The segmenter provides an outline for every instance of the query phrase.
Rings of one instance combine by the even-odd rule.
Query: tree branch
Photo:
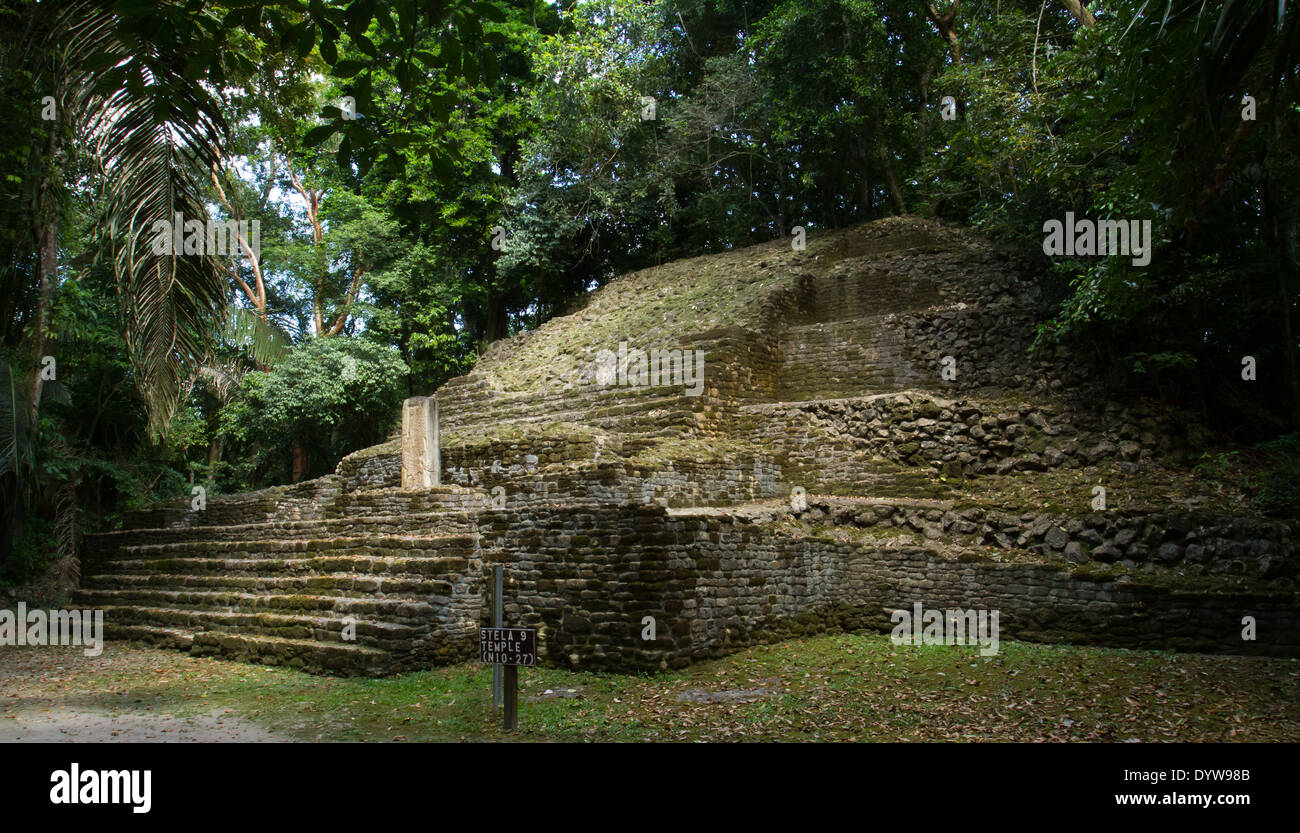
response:
[[[1080,24],[1086,27],[1092,27],[1095,23],[1095,18],[1089,10],[1083,5],[1082,0],[1061,0],[1062,4],[1075,18]]]

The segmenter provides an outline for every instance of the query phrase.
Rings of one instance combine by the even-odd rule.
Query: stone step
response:
[[[318,497],[309,499],[286,499],[274,489],[244,494],[210,496],[204,510],[192,510],[188,500],[172,501],[149,509],[128,512],[124,520],[123,529],[192,529],[255,526],[270,524],[308,524],[346,519],[348,507],[354,505],[356,492],[346,493],[338,487],[319,491]],[[413,514],[430,515],[453,514],[477,508],[486,500],[481,494],[455,486],[440,486],[418,491],[404,491],[398,488],[374,489],[371,504],[381,509],[368,514],[401,515]],[[342,481],[331,474],[328,479]],[[400,450],[395,450],[394,458],[400,455]]]
[[[621,427],[627,422],[657,410],[677,408],[687,412],[694,411],[694,397],[688,397],[680,387],[602,387],[596,385],[551,393],[511,392],[497,393],[490,397],[469,399],[461,403],[439,399],[443,433],[454,434],[468,432],[486,425],[497,425],[568,422],[606,427]]]
[[[249,615],[271,612],[293,617],[308,615],[329,617],[380,618],[393,625],[422,625],[435,615],[435,609],[429,602],[431,594],[419,599],[397,597],[361,596],[338,596],[298,594],[250,593],[226,590],[137,588],[124,589],[86,588],[76,591],[77,601],[92,607],[112,607],[137,606],[235,613]]]
[[[474,535],[454,534],[427,536],[397,536],[376,534],[368,536],[345,536],[326,538],[267,539],[244,541],[176,541],[163,543],[131,544],[119,547],[114,560],[129,560],[133,558],[147,558],[156,559],[163,556],[197,553],[205,555],[256,558],[259,554],[320,553],[354,549],[368,552],[382,552],[390,550],[429,552],[444,554],[447,550],[459,554],[472,553],[475,541]]]
[[[178,499],[144,509],[127,511],[124,517],[124,526],[128,528],[209,525],[230,525],[265,522],[276,520],[314,520],[320,517],[320,510],[323,505],[342,491],[342,479],[333,474],[296,484],[228,495],[220,494],[208,496],[206,508],[200,513],[192,510],[189,498]]]
[[[139,625],[118,624],[106,619],[104,625],[104,634],[106,638],[143,642],[160,647],[187,650],[191,648],[194,638],[193,632],[184,629]]]
[[[312,521],[285,521],[249,525],[147,528],[130,529],[87,535],[86,540],[93,553],[108,553],[119,547],[157,545],[172,543],[205,542],[217,543],[286,540],[324,540],[334,538],[385,536],[392,537],[472,534],[477,527],[469,512],[458,511],[443,513],[419,513],[392,515],[359,515],[355,517]]]
[[[371,488],[342,494],[330,501],[324,508],[324,521],[342,521],[366,517],[402,517],[423,516],[440,521],[454,521],[465,513],[485,507],[489,504],[488,496],[478,490],[445,484],[429,490],[406,490],[399,487]],[[455,489],[455,494],[447,494],[446,489]]]
[[[587,425],[618,432],[621,436],[654,429],[665,424],[689,425],[694,422],[695,408],[689,403],[681,403],[678,396],[664,400],[662,407],[620,406],[619,411],[596,414],[589,410],[575,409],[560,411],[547,411],[535,408],[519,414],[501,415],[494,412],[485,418],[448,427],[445,442],[455,442],[458,437],[494,436],[492,432],[519,426],[547,425],[564,422]]]
[[[421,576],[448,577],[461,575],[469,569],[473,559],[459,556],[429,557],[410,557],[385,554],[336,554],[332,555],[295,558],[181,557],[158,559],[141,558],[105,561],[87,580],[88,586],[101,576],[159,572],[167,574],[192,575],[221,575],[267,577],[279,575],[327,575],[337,573],[355,573],[375,576],[412,578]]]
[[[131,604],[119,604],[105,608],[105,631],[109,632],[109,625],[158,628],[195,634],[214,632],[306,640],[322,643],[354,644],[384,650],[404,650],[417,638],[428,635],[436,620],[431,614],[423,625],[365,619],[358,615],[322,613],[315,615],[309,613],[291,614],[267,611],[240,611]],[[344,640],[343,631],[348,624],[355,625],[355,641]]]
[[[338,597],[374,594],[380,597],[416,599],[433,595],[449,595],[453,589],[453,581],[459,579],[463,573],[440,574],[436,577],[416,575],[402,575],[338,572],[322,574],[285,575],[239,574],[223,569],[213,569],[207,574],[181,574],[164,572],[132,573],[127,572],[98,574],[87,581],[86,589],[145,589],[229,591],[246,593],[267,592],[278,594],[293,593]],[[123,563],[122,567],[141,566],[139,562]]]
[[[378,676],[390,673],[400,666],[392,653],[367,646],[348,643],[330,643],[242,634],[210,632],[195,634],[190,653],[198,656],[212,656],[244,662],[268,665],[283,665],[314,673]]]

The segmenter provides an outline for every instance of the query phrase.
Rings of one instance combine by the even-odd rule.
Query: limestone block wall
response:
[[[336,475],[341,479],[341,488],[343,492],[396,487],[401,485],[402,451],[400,436],[380,445],[361,450],[343,458],[336,468]]]
[[[742,410],[752,418],[765,443],[781,453],[789,466],[812,483],[852,482],[864,459],[877,457],[908,466],[918,466],[952,475],[1004,474],[1016,471],[1043,471],[1060,467],[1077,467],[1115,459],[1136,461],[1170,453],[1180,447],[1179,430],[1138,407],[1089,414],[1040,403],[1001,408],[978,400],[962,399],[946,400],[915,392],[848,399],[747,406]]]
[[[444,518],[458,519],[464,514],[486,506],[486,498],[481,492],[450,485],[421,490],[407,490],[394,487],[341,494],[329,501],[324,510],[324,517],[331,519],[361,519],[369,517],[412,518],[437,512],[436,522],[442,527]]]
[[[682,342],[684,348],[705,351],[705,397],[701,404],[703,411],[710,416],[716,418],[726,413],[731,403],[743,401],[763,401],[773,399],[779,378],[781,358],[778,339],[770,334],[739,327],[726,327],[684,338]]]
[[[228,495],[214,494],[205,496],[205,508],[201,511],[193,508],[189,498],[172,501],[146,509],[125,513],[124,528],[158,528],[221,525],[259,524],[277,520],[312,520],[322,518],[325,503],[340,493],[343,481],[333,475],[288,486],[281,486],[250,492]]]
[[[914,360],[913,351],[904,341],[890,313],[844,321],[821,322],[793,327],[786,331],[776,399],[795,401],[886,392],[919,387],[940,388],[937,359],[923,364]]]
[[[1294,590],[1198,592],[1111,578],[1101,579],[1050,565],[991,562],[974,551],[909,544],[896,537],[853,541],[791,533],[743,516],[670,514],[660,507],[608,505],[489,511],[481,515],[480,532],[485,567],[499,561],[508,565],[507,620],[541,629],[541,655],[556,664],[628,669],[674,667],[737,650],[751,644],[834,628],[889,628],[888,612],[920,602],[927,606],[999,609],[1003,637],[1140,647],[1175,646],[1183,650],[1293,655],[1300,650],[1300,605]],[[1251,644],[1240,639],[1242,615],[1255,616],[1264,637]],[[641,639],[644,616],[657,620],[657,640]]]
[[[674,459],[654,468],[628,465],[624,481],[629,498],[639,498],[641,502],[652,502],[671,507],[723,506],[769,499],[789,494],[781,466],[771,455],[746,452],[729,454],[724,460]]]
[[[485,614],[484,600],[486,589],[483,566],[476,548],[461,559],[443,557],[428,560],[431,568],[428,580],[420,589],[423,602],[406,608],[421,625],[420,635],[414,639],[391,647],[394,667],[419,669],[435,665],[459,662],[478,656],[479,628]],[[386,622],[396,621],[387,610],[377,610],[377,614]]]
[[[621,454],[623,447],[622,439],[603,432],[572,426],[572,431],[554,432],[542,431],[511,439],[496,437],[475,438],[471,441],[450,439],[442,451],[444,470],[449,481],[462,486],[478,486],[491,482],[495,485],[503,480],[526,476],[538,470],[562,463],[599,461],[603,455],[607,460]]]
[[[876,265],[877,259],[871,257],[846,258],[824,273],[801,277],[798,284],[799,312],[796,321],[801,323],[839,321],[911,309],[923,309],[941,302],[942,296],[933,273],[928,274],[888,272]],[[883,258],[884,263],[894,263],[896,258]]]
[[[807,523],[918,534],[922,539],[956,541],[960,546],[1023,550],[1045,556],[1059,556],[1076,563],[1091,561],[1150,571],[1177,568],[1188,576],[1215,575],[1281,580],[1271,585],[1282,589],[1297,589],[1295,579],[1300,573],[1300,525],[1293,522],[1198,512],[1117,512],[1058,515],[1041,512],[1015,514],[978,507],[955,507],[943,500],[919,505],[912,502],[809,496],[803,511],[782,510],[791,516]]]
[[[937,381],[941,359],[950,356],[955,360],[956,377],[927,386],[962,391],[995,388],[1029,390],[1045,393],[1070,392],[1077,396],[1095,390],[1096,381],[1083,366],[1075,364],[1065,347],[1053,347],[1042,353],[1029,354],[1028,349],[1033,341],[1036,321],[1043,319],[1032,307],[1019,303],[1000,303],[987,306],[959,306],[900,315],[889,323],[918,367],[932,371]]]
[[[789,493],[780,466],[768,455],[738,452],[723,459],[680,458],[645,464],[616,458],[583,461],[581,465],[549,465],[517,463],[448,469],[457,484],[469,485],[484,492],[490,504],[494,500],[510,507],[552,503],[655,503],[673,507],[725,505],[768,499]]]
[[[1025,354],[1045,310],[1033,265],[1006,258],[984,243],[935,228],[917,235],[914,248],[843,257],[833,267],[801,276],[797,283],[798,304],[787,320],[779,322],[785,330],[778,398],[788,400],[822,398],[912,387],[971,391],[987,387],[1055,391],[1066,387],[1079,392],[1087,375],[1056,351],[1029,359]],[[948,355],[956,361],[957,377],[948,381],[940,378],[940,361]],[[870,251],[871,241],[863,238],[856,243]]]

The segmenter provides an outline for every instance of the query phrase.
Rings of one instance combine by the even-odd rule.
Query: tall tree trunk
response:
[[[1275,179],[1266,176],[1262,189],[1262,215],[1263,236],[1273,261],[1273,272],[1276,277],[1281,318],[1280,346],[1286,377],[1286,388],[1289,395],[1288,410],[1292,429],[1300,428],[1300,363],[1297,359],[1293,314],[1296,293],[1295,256],[1291,244],[1288,203]]]
[[[894,171],[890,154],[886,151],[881,151],[881,160],[886,182],[894,208],[900,216],[908,213],[903,193]]]
[[[43,357],[47,354],[49,317],[57,281],[57,258],[59,227],[58,220],[50,220],[42,224],[39,247],[39,288],[32,340],[32,353],[36,368],[34,373],[29,405],[33,417],[38,413],[43,387],[42,368],[41,364]],[[33,429],[38,424],[33,421]]]
[[[777,209],[777,229],[778,237],[783,238],[787,235],[787,230],[789,223],[789,213],[787,209],[788,199],[785,162],[782,160],[777,162],[777,180],[778,184]]]
[[[1091,26],[1095,24],[1095,18],[1092,14],[1083,4],[1080,0],[1061,0],[1062,4],[1075,18],[1082,26]]]
[[[503,298],[493,289],[489,294],[485,332],[485,343],[489,343],[506,338],[508,334],[508,312]]]
[[[308,463],[308,453],[305,445],[301,437],[295,437],[292,448],[292,458],[291,481],[295,483],[299,482],[307,476],[309,468]]]
[[[220,463],[224,453],[225,441],[226,438],[224,434],[219,434],[211,439],[208,457],[208,464],[210,471]]]
[[[959,10],[960,0],[953,0],[947,14],[940,15],[933,3],[926,3],[926,15],[935,26],[947,44],[953,63],[960,63],[962,59],[962,52],[955,22]]]
[[[60,232],[59,211],[54,191],[54,180],[60,168],[57,161],[59,128],[56,120],[50,126],[46,154],[49,166],[39,187],[35,234],[38,245],[38,290],[31,345],[35,369],[28,403],[32,418],[33,434],[40,423],[36,418],[39,408],[43,385],[41,362],[47,351],[47,334],[50,312],[57,283],[58,243]]]

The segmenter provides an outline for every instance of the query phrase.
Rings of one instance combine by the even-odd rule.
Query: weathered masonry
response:
[[[210,499],[203,513],[178,504],[135,513],[120,531],[96,537],[81,602],[106,607],[109,633],[208,654],[338,673],[382,673],[472,658],[488,614],[485,592],[493,564],[508,568],[507,623],[537,627],[542,662],[614,669],[671,668],[761,642],[838,628],[890,629],[889,611],[913,606],[999,609],[1002,638],[1286,656],[1300,655],[1295,523],[1245,515],[1174,487],[1183,429],[1136,403],[1107,403],[1063,354],[1026,358],[1038,297],[1028,271],[959,229],[924,220],[898,218],[827,235],[797,254],[781,243],[685,261],[625,276],[593,295],[585,308],[493,348],[472,373],[404,404],[400,437],[346,457],[332,475],[296,485]],[[597,377],[598,357],[626,341],[631,349],[701,350],[705,356],[703,393],[694,397],[681,387],[605,385]],[[645,616],[656,618],[656,640],[641,639]],[[1244,617],[1255,620],[1256,640],[1242,640]]]

